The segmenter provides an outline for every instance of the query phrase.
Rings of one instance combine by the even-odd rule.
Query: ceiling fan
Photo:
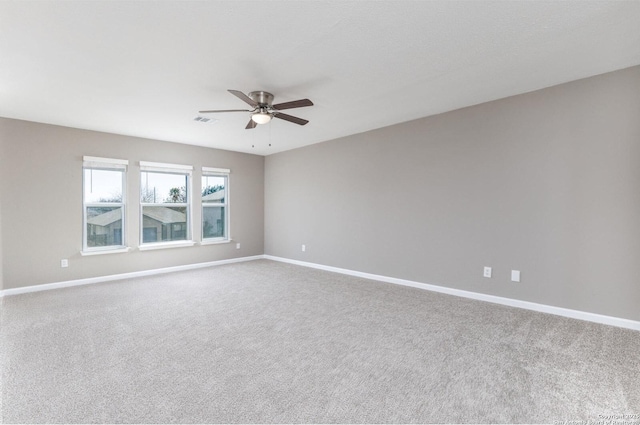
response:
[[[297,117],[282,113],[281,110],[310,106],[314,104],[308,99],[304,99],[281,103],[273,105],[274,95],[264,91],[255,91],[251,92],[247,95],[237,90],[228,90],[228,91],[254,108],[250,110],[241,110],[237,109],[231,110],[209,110],[199,111],[199,113],[213,113],[236,112],[251,112],[251,118],[245,129],[253,129],[259,124],[265,124],[271,121],[273,117],[301,125],[306,125],[309,121]]]

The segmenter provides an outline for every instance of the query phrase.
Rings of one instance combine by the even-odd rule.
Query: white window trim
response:
[[[96,249],[95,251],[81,251],[81,256],[92,256],[97,255],[114,254],[130,252],[131,248],[127,246],[127,247],[115,249],[99,249],[101,250]]]
[[[138,248],[138,250],[143,251],[162,249],[174,248],[195,246],[197,242],[191,241],[161,241],[163,242],[158,242],[141,244]]]
[[[187,189],[187,203],[144,203],[139,200],[140,211],[139,216],[140,227],[139,238],[139,245],[138,249],[142,251],[156,249],[192,246],[196,244],[193,232],[193,193],[192,195],[193,166],[187,165],[161,163],[144,161],[140,161],[140,177],[145,172],[152,172],[172,174],[187,175],[186,189]],[[176,241],[143,242],[144,236],[143,211],[145,206],[187,207],[187,235],[188,239]]]
[[[187,171],[191,173],[194,167],[190,165],[172,164],[162,163],[143,161],[138,162],[142,171],[161,172],[169,173],[178,171],[181,173]]]
[[[116,165],[127,166],[129,162],[128,160],[117,159],[88,156],[83,156],[84,167],[92,167],[92,164],[105,165]]]
[[[93,255],[126,252],[129,250],[126,237],[126,203],[127,196],[126,192],[127,180],[127,172],[128,160],[87,156],[83,156],[82,181],[82,197],[83,235],[81,255]],[[120,207],[122,210],[121,245],[116,245],[105,247],[87,247],[87,207]],[[85,184],[84,169],[94,169],[113,170],[122,172],[122,202],[118,203],[108,202],[101,203],[89,202],[85,202]]]
[[[233,239],[229,238],[230,239],[220,239],[208,238],[199,243],[201,244],[199,245],[212,245],[225,244],[233,242]]]
[[[230,176],[231,170],[229,169],[209,167],[202,167],[202,179],[208,176],[219,177],[226,177],[225,194],[225,204],[210,204],[201,202],[201,221],[200,225],[201,243],[203,245],[221,243],[227,243],[232,241],[230,236],[231,232],[230,207]],[[210,238],[205,238],[203,230],[204,214],[204,208],[210,208],[213,207],[225,207],[225,226],[226,234],[224,237]]]
[[[226,174],[226,175],[230,174],[231,170],[230,169],[220,168],[206,167],[202,167],[202,175],[204,176],[209,175],[213,175]]]

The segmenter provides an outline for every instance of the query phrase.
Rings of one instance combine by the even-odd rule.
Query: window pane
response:
[[[222,206],[218,207],[210,207],[203,207],[203,238],[220,238],[225,237],[225,207]]]
[[[87,207],[86,213],[87,215],[87,247],[122,246],[122,207]]]
[[[146,203],[187,203],[187,175],[183,174],[176,174],[153,172],[143,172],[141,174],[141,202]]]
[[[84,169],[84,203],[107,202],[122,202],[123,171],[118,170]]]
[[[143,243],[148,243],[166,241],[186,240],[188,236],[187,233],[187,207],[142,206],[143,222]]]
[[[218,176],[202,176],[202,203],[224,203],[225,201],[226,177]]]

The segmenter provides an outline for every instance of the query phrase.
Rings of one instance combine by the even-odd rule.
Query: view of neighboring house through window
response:
[[[124,248],[125,222],[125,177],[128,161],[114,159],[91,157],[84,157],[83,170],[83,206],[84,213],[83,252],[102,251]]]
[[[190,187],[191,167],[178,165],[141,162],[141,240],[142,244],[191,240],[190,221]]]
[[[201,200],[202,200],[202,239],[210,241],[217,240],[228,240],[228,176],[229,170],[225,169],[203,168]]]

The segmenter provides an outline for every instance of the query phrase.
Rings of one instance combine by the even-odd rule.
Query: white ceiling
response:
[[[206,1],[122,2],[0,1],[0,116],[265,155],[447,111],[614,70],[640,64],[640,1],[303,1]],[[253,130],[244,130],[249,113],[217,114],[215,124],[193,122],[199,109],[243,109],[248,106],[225,90],[265,90],[276,94],[275,103],[310,98],[315,106],[286,111],[311,121],[304,127],[276,119]]]

